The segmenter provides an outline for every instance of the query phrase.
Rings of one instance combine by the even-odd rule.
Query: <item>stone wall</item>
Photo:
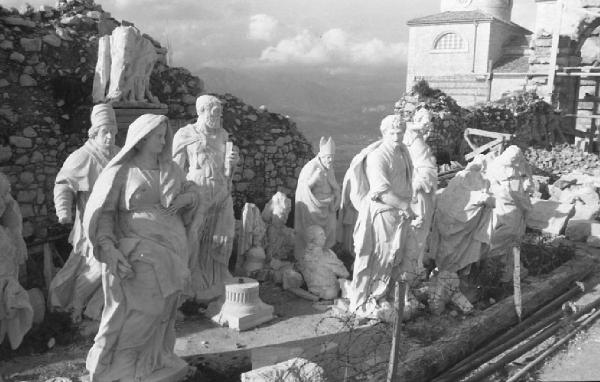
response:
[[[0,170],[8,175],[12,184],[12,193],[20,203],[24,218],[24,235],[28,242],[42,242],[55,234],[64,235],[66,231],[56,223],[52,197],[55,176],[67,155],[83,144],[86,140],[92,101],[91,94],[97,54],[97,37],[111,32],[120,22],[112,18],[91,0],[60,1],[57,9],[45,6],[37,10],[27,6],[20,11],[0,7],[0,96],[2,100],[0,108]],[[242,161],[234,173],[234,192],[236,207],[240,208],[246,200],[262,205],[279,189],[291,196],[296,184],[297,175],[304,163],[312,157],[312,148],[296,127],[294,123],[281,115],[259,111],[230,95],[224,95],[224,126],[232,135],[233,142],[240,148]],[[193,121],[195,117],[195,98],[204,91],[203,82],[186,69],[167,67],[165,56],[166,50],[148,36],[154,44],[160,57],[151,78],[152,93],[169,106],[168,117],[176,128]]]

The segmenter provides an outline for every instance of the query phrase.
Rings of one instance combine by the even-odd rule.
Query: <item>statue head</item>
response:
[[[426,139],[429,134],[431,130],[432,122],[431,124],[432,117],[431,113],[427,109],[423,108],[418,108],[412,117],[412,121],[406,123],[406,135],[404,139],[405,143],[408,138],[414,140],[416,136],[420,136]]]
[[[274,194],[270,201],[266,205],[262,213],[263,220],[267,223],[272,223],[285,224],[288,218],[289,213],[291,209],[291,201],[283,192],[279,191]]]
[[[335,144],[332,138],[325,139],[325,137],[321,137],[320,140],[318,157],[319,157],[321,162],[326,169],[330,169],[333,164],[335,153]]]
[[[107,149],[114,145],[115,137],[117,133],[117,123],[115,113],[111,105],[107,104],[98,104],[93,107],[90,115],[91,125],[90,129],[88,131],[88,137],[97,144],[101,148]]]
[[[403,138],[406,128],[406,122],[401,116],[397,115],[387,115],[382,121],[380,127],[381,132],[384,143],[393,147],[397,147],[402,144]]]
[[[198,124],[199,124],[208,129],[216,129],[220,127],[222,114],[222,103],[217,97],[209,95],[202,95],[197,98],[196,103],[196,109],[198,116]]]
[[[308,227],[306,232],[308,244],[313,246],[322,248],[325,244],[326,240],[326,236],[324,230],[321,226],[317,225],[312,225]]]

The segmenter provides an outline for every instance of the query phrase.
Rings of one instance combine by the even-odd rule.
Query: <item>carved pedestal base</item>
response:
[[[266,304],[260,300],[259,293],[259,283],[254,279],[242,277],[233,279],[225,285],[225,299],[215,303],[214,307],[209,307],[208,311],[217,311],[216,307],[220,304],[220,311],[211,319],[221,325],[227,325],[231,328],[240,331],[249,329],[271,320],[274,318],[273,313],[274,309],[273,306]]]

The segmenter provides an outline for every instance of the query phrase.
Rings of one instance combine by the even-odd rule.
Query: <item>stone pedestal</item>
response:
[[[168,107],[163,104],[152,104],[132,103],[128,104],[120,103],[116,103],[112,105],[117,119],[118,131],[115,142],[118,146],[122,147],[124,143],[129,125],[140,116],[144,114],[149,114],[166,115],[168,112]]]
[[[240,331],[249,329],[271,320],[274,318],[273,313],[274,309],[273,306],[266,304],[260,300],[259,293],[259,284],[256,280],[244,277],[240,277],[232,280],[225,284],[225,297],[224,301],[217,302],[213,307],[209,307],[209,311],[215,311],[220,304],[220,309],[217,314],[212,317],[212,320],[221,325],[227,325],[231,328]]]

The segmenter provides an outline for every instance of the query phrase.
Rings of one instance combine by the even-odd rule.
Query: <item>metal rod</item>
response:
[[[515,382],[532,368],[544,359],[555,351],[562,345],[576,334],[586,326],[590,324],[600,316],[600,310],[596,311],[582,322],[575,328],[564,337],[541,354],[513,376],[509,378],[506,382]]]

